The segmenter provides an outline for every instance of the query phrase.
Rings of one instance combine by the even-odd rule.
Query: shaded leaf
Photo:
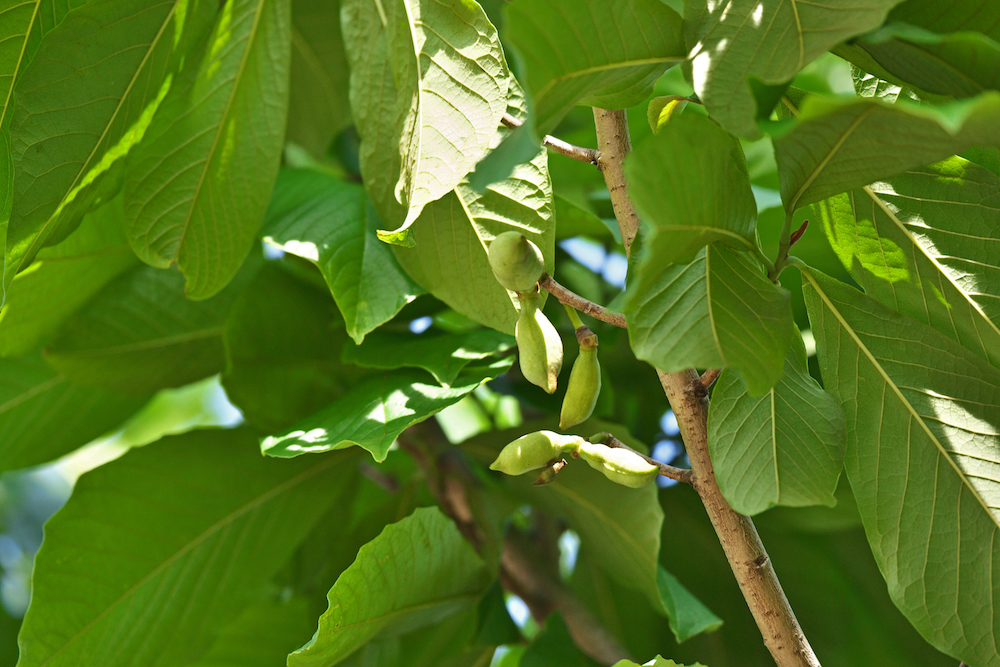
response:
[[[732,0],[711,3],[685,0],[685,39],[690,50],[689,59],[695,91],[713,118],[732,133],[742,137],[757,138],[761,134],[756,124],[757,106],[750,85],[755,80],[769,85],[787,83],[807,64],[841,41],[873,29],[882,24],[890,8],[901,0],[829,0],[823,3],[802,2],[798,0],[766,3],[755,0]]]
[[[1000,371],[924,324],[892,312],[853,289],[814,271],[803,271],[804,291],[826,385],[845,410],[848,436],[846,468],[871,546],[895,604],[930,643],[957,659],[985,666],[998,664],[996,645],[1000,623],[994,611],[997,593],[992,583],[1000,542],[1000,456]]]
[[[796,506],[836,504],[834,495],[842,469],[846,437],[843,412],[838,403],[810,376],[804,347],[801,342],[795,342],[786,357],[783,376],[768,392],[757,398],[750,398],[742,381],[733,373],[724,371],[713,389],[708,422],[708,436],[713,465],[720,489],[728,502],[738,513],[753,516],[775,505]]]
[[[452,522],[436,508],[420,508],[398,523],[388,525],[376,539],[362,547],[355,562],[343,573],[329,593],[329,609],[321,616],[318,629],[312,640],[287,658],[289,667],[326,666],[336,664],[375,637],[385,638],[436,623],[454,613],[474,606],[490,580],[483,563]]]
[[[344,182],[318,171],[282,169],[275,187],[262,232],[265,240],[286,251],[316,263],[327,282],[355,342],[360,343],[368,333],[396,315],[402,307],[423,292],[399,266],[390,249],[375,236],[380,222],[362,187]]]
[[[302,597],[293,597],[287,601],[265,600],[248,607],[233,621],[221,629],[212,647],[199,659],[185,667],[272,667],[283,664],[288,653],[302,644],[312,634],[314,621],[307,601]]]
[[[580,104],[611,109],[625,108],[639,103],[651,94],[654,83],[666,69],[684,59],[681,20],[677,13],[658,0],[536,0],[529,4],[511,4],[506,7],[505,39],[524,57],[525,73],[524,82],[533,97],[537,117],[535,123],[541,135],[550,132],[573,106]]]
[[[712,245],[702,250],[690,265],[673,265],[662,262],[655,252],[644,253],[636,274],[628,283],[624,308],[629,324],[628,332],[632,348],[638,358],[649,362],[664,372],[676,372],[690,367],[707,368],[733,367],[738,370],[752,396],[758,396],[769,390],[782,375],[785,356],[795,336],[788,291],[770,281],[748,255],[723,246]]]
[[[554,611],[545,621],[544,627],[528,646],[520,660],[519,667],[550,667],[556,665],[571,667],[598,667],[598,663],[586,655],[582,653],[575,643],[559,611]]]
[[[752,193],[745,159],[740,143],[708,118],[692,114],[675,116],[654,135],[639,145],[626,161],[626,173],[631,197],[652,235],[643,243],[651,243],[651,252],[662,264],[691,262],[698,250],[710,243],[727,242],[743,250],[756,251],[756,204]]]
[[[36,559],[31,604],[21,634],[21,667],[45,665],[103,666],[188,664],[209,649],[217,632],[240,615],[246,605],[288,557],[322,514],[339,498],[338,489],[355,473],[350,453],[283,463],[259,457],[250,432],[216,430],[193,432],[138,449],[81,477],[65,507],[46,526],[46,540]]]
[[[200,57],[168,93],[141,144],[132,154],[125,183],[125,206],[130,244],[144,262],[163,268],[176,263],[186,278],[186,292],[190,298],[205,299],[218,292],[229,282],[251,249],[264,215],[278,169],[286,123],[291,33],[290,0],[235,0],[224,5]]]
[[[324,409],[298,422],[291,430],[264,438],[260,450],[269,457],[289,457],[359,446],[370,452],[375,460],[380,462],[386,458],[389,448],[402,431],[455,403],[485,381],[494,378],[509,369],[511,358],[468,365],[449,388],[438,385],[423,371],[403,370],[375,375],[363,381]]]
[[[977,31],[994,39],[1000,39],[1000,7],[991,0],[907,0],[893,8],[888,20],[908,23],[941,33],[948,33],[964,31]]]

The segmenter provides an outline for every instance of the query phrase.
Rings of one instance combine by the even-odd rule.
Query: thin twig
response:
[[[621,328],[627,328],[626,320],[623,314],[611,311],[600,305],[581,297],[559,283],[547,273],[543,273],[538,285],[557,298],[562,303],[599,320]]]
[[[692,484],[693,478],[693,474],[691,470],[677,467],[658,461],[630,447],[609,433],[600,434],[607,437],[591,437],[589,441],[612,447],[625,449],[636,454],[652,465],[659,467],[661,475],[673,480],[688,484]]]
[[[542,145],[560,154],[575,160],[595,165],[599,165],[599,155],[597,150],[574,145],[552,136],[553,135],[545,135],[542,140]],[[506,112],[501,119],[503,124],[507,127],[512,129],[521,126],[523,123]]]
[[[707,369],[699,378],[699,383],[704,390],[706,391],[711,388],[721,373],[721,369]]]
[[[632,243],[639,229],[640,221],[637,213],[627,193],[625,176],[623,166],[625,156],[631,149],[629,131],[624,110],[607,110],[594,107],[593,111],[597,133],[599,156],[599,167],[603,173],[610,196],[614,212],[619,224],[627,257],[629,255]]]

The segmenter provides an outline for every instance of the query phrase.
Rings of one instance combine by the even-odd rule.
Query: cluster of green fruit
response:
[[[555,392],[563,361],[563,344],[558,332],[539,307],[538,282],[544,274],[544,259],[538,246],[521,233],[511,231],[498,235],[489,246],[489,263],[499,283],[505,288],[516,293],[520,306],[515,331],[521,372],[526,379],[551,394]],[[659,474],[659,468],[632,451],[589,442],[578,436],[561,435],[548,431],[540,431],[523,436],[507,445],[490,468],[512,475],[518,475],[535,470],[544,469],[538,483],[548,483],[565,463],[561,456],[568,454],[575,458],[582,458],[613,482],[635,488],[646,485]],[[580,351],[572,368],[560,415],[560,428],[565,429],[585,421],[593,413],[601,388],[600,364],[597,357],[598,339],[586,326],[575,329]]]

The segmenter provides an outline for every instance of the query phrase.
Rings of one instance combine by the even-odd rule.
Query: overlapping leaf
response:
[[[131,157],[125,185],[125,205],[130,243],[140,257],[153,266],[166,267],[176,263],[185,276],[188,297],[206,299],[219,291],[229,282],[249,252],[265,213],[279,165],[287,115],[291,31],[290,0],[237,0],[224,5],[205,46],[177,84],[172,87],[149,128],[146,138]]]
[[[305,258],[317,264],[327,282],[347,325],[350,334],[359,345],[368,333],[396,315],[402,307],[423,292],[399,266],[390,249],[375,236],[380,222],[362,187],[316,171],[287,169],[280,171],[262,232],[265,240],[288,252]]]
[[[888,11],[901,0],[828,0],[822,4],[797,0],[762,2],[755,0],[730,0],[706,3],[695,0],[685,0],[685,38],[690,51],[692,77],[695,90],[712,117],[737,136],[756,138],[761,134],[756,124],[757,109],[750,83],[755,80],[767,84],[782,84],[791,80],[804,66],[835,45],[855,35],[867,32],[882,24]]]
[[[720,489],[733,509],[742,514],[755,515],[775,505],[795,506],[832,505],[836,502],[834,495],[842,469],[846,437],[843,411],[831,395],[825,392],[809,374],[804,346],[798,342],[793,344],[785,361],[784,374],[775,386],[758,398],[750,398],[743,383],[734,373],[724,372],[715,385],[709,412],[708,433],[711,456]]]
[[[542,151],[532,162],[518,166],[510,177],[478,193],[466,184],[428,206],[411,230],[416,246],[412,248],[395,248],[396,256],[404,268],[421,286],[459,312],[485,325],[512,335],[517,316],[512,296],[497,282],[487,261],[487,245],[500,233],[512,230],[521,232],[538,245],[542,252],[547,270],[551,272],[554,262],[555,220],[546,152]]]
[[[524,57],[526,86],[532,94],[537,116],[536,125],[542,134],[551,131],[572,107],[578,104],[615,109],[635,105],[650,95],[654,83],[666,69],[684,59],[681,20],[677,13],[658,0],[536,0],[530,3],[507,6],[505,37]]]
[[[733,367],[738,370],[752,396],[758,396],[769,390],[782,375],[785,356],[795,335],[789,292],[768,280],[751,256],[722,245],[712,245],[702,250],[693,262],[687,265],[669,264],[660,260],[655,252],[646,252],[627,288],[624,308],[629,324],[629,340],[637,357],[666,372],[676,372],[690,367],[707,368]]]
[[[877,182],[816,205],[831,243],[852,276],[870,296],[891,308],[928,324],[1000,368],[1000,286],[1000,178],[985,169],[956,156],[929,167],[916,168],[887,181]]]
[[[964,31],[977,31],[994,39],[1000,39],[1000,7],[991,0],[906,0],[894,8],[889,15],[889,20],[904,22],[941,33],[948,33]]]
[[[474,363],[465,368],[450,386],[440,386],[424,371],[404,370],[379,374],[364,380],[324,409],[300,421],[291,430],[265,438],[261,445],[262,452],[269,456],[284,458],[358,446],[370,452],[376,461],[383,461],[396,437],[408,427],[425,419],[460,400],[484,382],[494,378],[509,369],[511,358]]]
[[[350,452],[290,462],[260,458],[252,434],[242,431],[210,430],[185,434],[132,452],[81,477],[67,505],[47,524],[45,543],[37,556],[32,589],[32,602],[21,632],[21,667],[72,665],[76,667],[189,664],[210,648],[216,632],[235,619],[287,559],[312,526],[335,501],[354,472]]]
[[[997,648],[1000,620],[996,613],[998,592],[993,584],[1000,539],[1000,371],[921,322],[891,312],[855,290],[813,271],[803,273],[806,303],[816,338],[824,380],[846,412],[848,439],[846,468],[874,555],[885,578],[893,601],[927,640],[955,658],[986,667],[1000,664]]]
[[[361,168],[369,194],[388,232],[381,236],[390,242],[411,245],[407,230],[427,205],[453,190],[485,155],[507,107],[509,75],[497,33],[478,4],[452,0],[443,3],[429,0],[393,0],[377,3],[360,0],[345,0],[343,5],[345,46],[351,67],[351,103],[362,144],[360,152]]]
[[[436,508],[421,508],[402,521],[387,526],[380,536],[360,549],[356,561],[343,573],[329,593],[329,608],[320,619],[318,630],[311,641],[288,657],[288,667],[326,667],[337,663],[374,638],[385,638],[436,623],[457,611],[474,607],[490,581],[486,567],[452,522]]]
[[[96,0],[74,11],[48,34],[16,85],[10,131],[14,170],[13,206],[8,230],[4,285],[8,286],[16,273],[27,266],[41,247],[58,241],[70,232],[97,193],[97,186],[109,171],[121,167],[121,159],[143,135],[172,78],[183,51],[203,34],[214,10],[211,2],[187,3],[180,0]]]

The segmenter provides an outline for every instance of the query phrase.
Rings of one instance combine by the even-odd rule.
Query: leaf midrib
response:
[[[565,81],[584,76],[612,70],[674,62],[684,61],[684,56],[663,56],[661,57],[616,61],[602,65],[594,66],[565,73],[554,78],[539,89],[536,98],[540,101],[556,85]]]
[[[58,350],[53,351],[52,355],[64,354],[81,357],[99,357],[164,348],[183,343],[191,342],[216,337],[222,337],[224,330],[224,326],[220,325],[211,328],[197,330],[150,340],[101,348]]]
[[[11,74],[11,83],[1,111],[0,109],[0,131],[3,130],[7,112],[10,107],[10,103],[15,85],[23,62],[28,42],[38,14],[38,10],[42,0],[35,0],[35,4],[30,21],[29,21],[15,66]]]

